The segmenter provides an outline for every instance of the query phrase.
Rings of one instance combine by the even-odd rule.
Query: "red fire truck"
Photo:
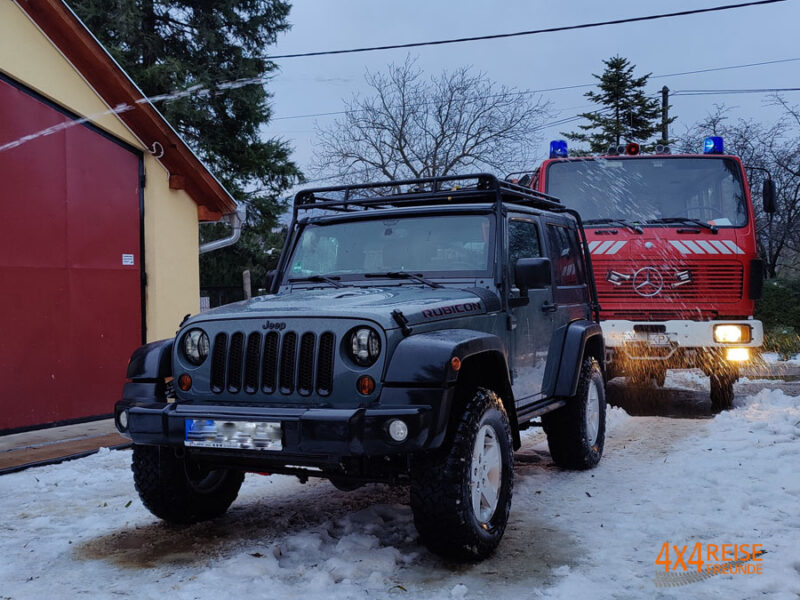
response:
[[[661,387],[669,368],[701,368],[710,378],[712,408],[716,411],[730,408],[739,367],[751,360],[764,339],[761,321],[753,319],[755,303],[762,291],[763,265],[757,255],[754,211],[744,166],[738,157],[724,154],[722,138],[706,138],[703,154],[673,155],[658,147],[655,154],[641,154],[638,143],[624,145],[604,156],[568,157],[566,141],[552,141],[550,156],[533,175],[530,187],[556,197],[582,214],[591,253],[606,345],[608,377],[625,376],[641,384],[652,379]],[[764,211],[774,212],[774,183],[767,178],[764,184]]]

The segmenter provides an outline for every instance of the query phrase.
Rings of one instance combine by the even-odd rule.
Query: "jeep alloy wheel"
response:
[[[510,428],[505,410],[499,397],[491,390],[479,388],[469,395],[460,411],[453,439],[438,450],[415,457],[411,475],[411,503],[416,526],[425,545],[432,551],[445,556],[462,559],[484,558],[493,552],[501,540],[508,520],[513,486],[513,448]]]

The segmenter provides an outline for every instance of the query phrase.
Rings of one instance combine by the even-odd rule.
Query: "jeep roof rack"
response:
[[[492,174],[478,173],[479,174],[458,175],[346,185],[302,190],[295,195],[293,216],[296,221],[300,211],[313,210],[327,210],[337,212],[351,212],[381,208],[450,203],[502,202],[536,208],[563,210],[563,206],[557,198],[507,181],[500,181]],[[496,195],[494,199],[487,199],[487,193]]]

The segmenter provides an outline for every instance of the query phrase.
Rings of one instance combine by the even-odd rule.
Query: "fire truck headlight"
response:
[[[750,328],[748,325],[730,324],[725,325],[714,325],[714,340],[719,343],[745,343],[749,342],[751,337],[750,332]]]

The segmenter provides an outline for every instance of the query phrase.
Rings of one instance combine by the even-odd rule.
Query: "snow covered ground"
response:
[[[633,417],[617,407],[610,410],[606,452],[598,468],[587,472],[563,472],[551,465],[542,433],[531,429],[517,458],[517,476],[510,524],[497,555],[480,564],[458,565],[436,558],[418,544],[405,490],[374,486],[343,494],[324,481],[302,485],[290,477],[249,475],[239,498],[227,515],[213,523],[175,529],[162,524],[141,506],[132,483],[128,451],[104,451],[85,459],[0,477],[0,497],[5,517],[0,529],[0,598],[35,599],[47,597],[240,598],[479,598],[796,598],[800,595],[800,468],[800,398],[764,388],[753,395],[737,397],[734,410],[712,418]],[[658,587],[656,558],[665,542],[676,545],[713,544],[763,544],[762,575],[718,575],[681,587]],[[707,397],[707,380],[688,372],[670,376],[667,385],[680,393]]]

